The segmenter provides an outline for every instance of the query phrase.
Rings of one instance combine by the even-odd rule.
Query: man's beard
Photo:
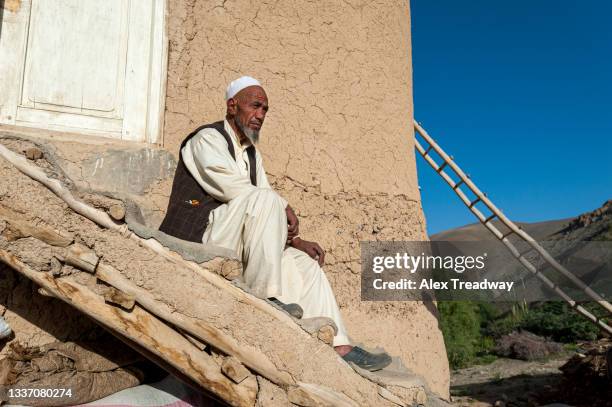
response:
[[[239,128],[245,136],[249,139],[252,144],[256,144],[258,143],[260,130],[254,130],[243,124],[240,120],[236,120],[236,123]]]

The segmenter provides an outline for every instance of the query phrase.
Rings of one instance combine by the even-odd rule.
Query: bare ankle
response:
[[[334,348],[337,353],[341,356],[343,356],[350,352],[352,350],[353,346],[349,345],[342,345],[338,346],[335,346]]]

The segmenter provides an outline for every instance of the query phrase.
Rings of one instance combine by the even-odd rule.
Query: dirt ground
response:
[[[563,403],[563,400],[552,400],[554,390],[562,383],[562,373],[559,369],[572,355],[568,353],[552,359],[543,361],[524,361],[501,358],[488,365],[480,365],[454,371],[451,375],[451,392],[453,404],[457,406],[485,407],[492,406],[537,406],[548,403]]]
[[[612,407],[612,344],[609,339],[602,338],[595,341],[581,342],[577,344],[577,348],[574,352],[567,351],[545,360],[537,361],[525,361],[501,358],[488,365],[482,365],[454,371],[451,377],[451,391],[453,404],[457,406],[468,406],[483,407],[487,406],[504,407],[540,406],[559,407],[565,406],[582,407]]]

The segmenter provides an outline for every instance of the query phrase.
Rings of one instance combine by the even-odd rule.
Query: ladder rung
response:
[[[445,160],[442,165],[438,167],[438,169],[436,170],[438,173],[442,171],[448,164],[447,160],[446,162]]]
[[[519,254],[519,257],[524,257],[524,255],[532,251],[536,251],[535,250],[532,246],[528,246],[530,247],[525,251]]]
[[[488,217],[487,217],[483,223],[487,223],[493,219],[497,216],[494,212],[493,214],[492,214]]]
[[[469,206],[470,209],[476,204],[481,201],[481,198],[479,197],[477,197],[477,199],[471,202]]]
[[[433,148],[433,147],[431,144],[425,151],[422,155],[424,156],[428,154],[430,150],[431,151]]]
[[[466,181],[462,180],[464,179],[460,179],[460,181],[454,184],[456,185],[453,186],[453,190],[454,188],[455,190]]]
[[[513,234],[514,232],[513,230],[509,230],[507,233],[502,236],[502,240],[509,236]]]

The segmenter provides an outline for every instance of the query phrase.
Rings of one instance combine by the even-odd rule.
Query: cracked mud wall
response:
[[[265,85],[270,101],[270,109],[262,134],[261,150],[267,171],[274,186],[294,207],[301,219],[302,235],[307,239],[319,241],[328,251],[325,270],[332,284],[353,339],[369,346],[382,345],[392,354],[401,356],[408,367],[425,377],[433,391],[448,396],[449,375],[444,344],[432,304],[408,303],[360,303],[359,240],[419,240],[427,237],[418,189],[413,144],[412,78],[409,1],[296,1],[282,0],[271,2],[185,0],[168,4],[169,59],[164,138],[164,147],[176,155],[182,139],[197,126],[221,119],[224,114],[224,91],[228,82],[244,74],[255,76]]]

